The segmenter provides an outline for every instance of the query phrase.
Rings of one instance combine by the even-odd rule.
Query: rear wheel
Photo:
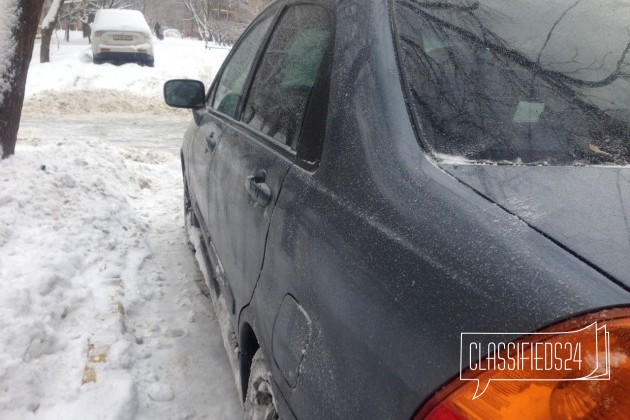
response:
[[[248,420],[276,420],[279,418],[276,407],[271,384],[271,373],[268,368],[261,348],[259,349],[254,356],[252,361],[246,397],[244,402],[245,418]]]

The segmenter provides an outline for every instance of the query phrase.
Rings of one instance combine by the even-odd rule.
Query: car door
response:
[[[198,208],[198,213],[202,219],[200,224],[207,239],[212,231],[212,226],[216,221],[215,214],[210,211],[209,206],[211,193],[210,188],[210,171],[217,147],[222,137],[227,117],[234,118],[237,112],[237,108],[246,86],[246,82],[256,58],[257,52],[261,47],[274,19],[275,14],[271,11],[254,24],[250,28],[228,57],[216,84],[213,88],[214,92],[206,107],[199,110],[194,111],[194,117],[199,127],[196,131],[192,146],[192,162],[191,181]]]
[[[214,117],[209,113],[207,107],[194,111],[194,118],[197,125],[190,148],[191,157],[190,162],[190,191],[194,198],[194,203],[197,207],[197,214],[200,219],[200,225],[204,231],[204,234],[208,235],[208,225],[211,220],[208,210],[209,178],[211,164],[214,153],[222,132],[222,122]]]
[[[275,204],[285,177],[295,160],[297,147],[305,112],[326,44],[330,36],[329,17],[324,7],[308,4],[298,4],[284,9],[261,58],[252,80],[247,101],[241,105],[242,112],[239,121],[230,121],[226,125],[222,140],[217,149],[217,157],[211,169],[212,197],[211,209],[219,221],[211,234],[221,264],[219,278],[228,290],[229,306],[234,313],[250,301],[262,266],[267,235]]]

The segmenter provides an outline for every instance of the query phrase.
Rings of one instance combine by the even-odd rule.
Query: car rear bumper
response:
[[[110,62],[114,63],[127,62],[136,62],[150,64],[154,63],[154,56],[148,53],[132,52],[101,52],[94,55],[94,62]]]

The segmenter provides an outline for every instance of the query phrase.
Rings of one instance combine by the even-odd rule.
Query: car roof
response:
[[[151,31],[143,14],[139,10],[119,9],[101,9],[96,12],[94,23],[92,25],[92,30],[112,30],[133,31],[150,33]]]

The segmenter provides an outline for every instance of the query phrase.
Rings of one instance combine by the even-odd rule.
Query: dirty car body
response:
[[[610,13],[593,4],[581,10],[540,1],[506,2],[336,1],[277,1],[257,18],[233,49],[202,103],[194,105],[194,119],[185,135],[182,151],[183,174],[193,222],[199,228],[211,286],[225,303],[239,355],[240,386],[245,394],[251,356],[261,348],[269,367],[276,404],[281,418],[411,418],[435,393],[460,373],[460,333],[468,331],[533,332],[582,314],[630,304],[630,170],[628,166],[629,85],[627,77],[614,77],[627,60],[627,32],[609,24],[611,34],[590,44],[570,25],[601,26]]]

